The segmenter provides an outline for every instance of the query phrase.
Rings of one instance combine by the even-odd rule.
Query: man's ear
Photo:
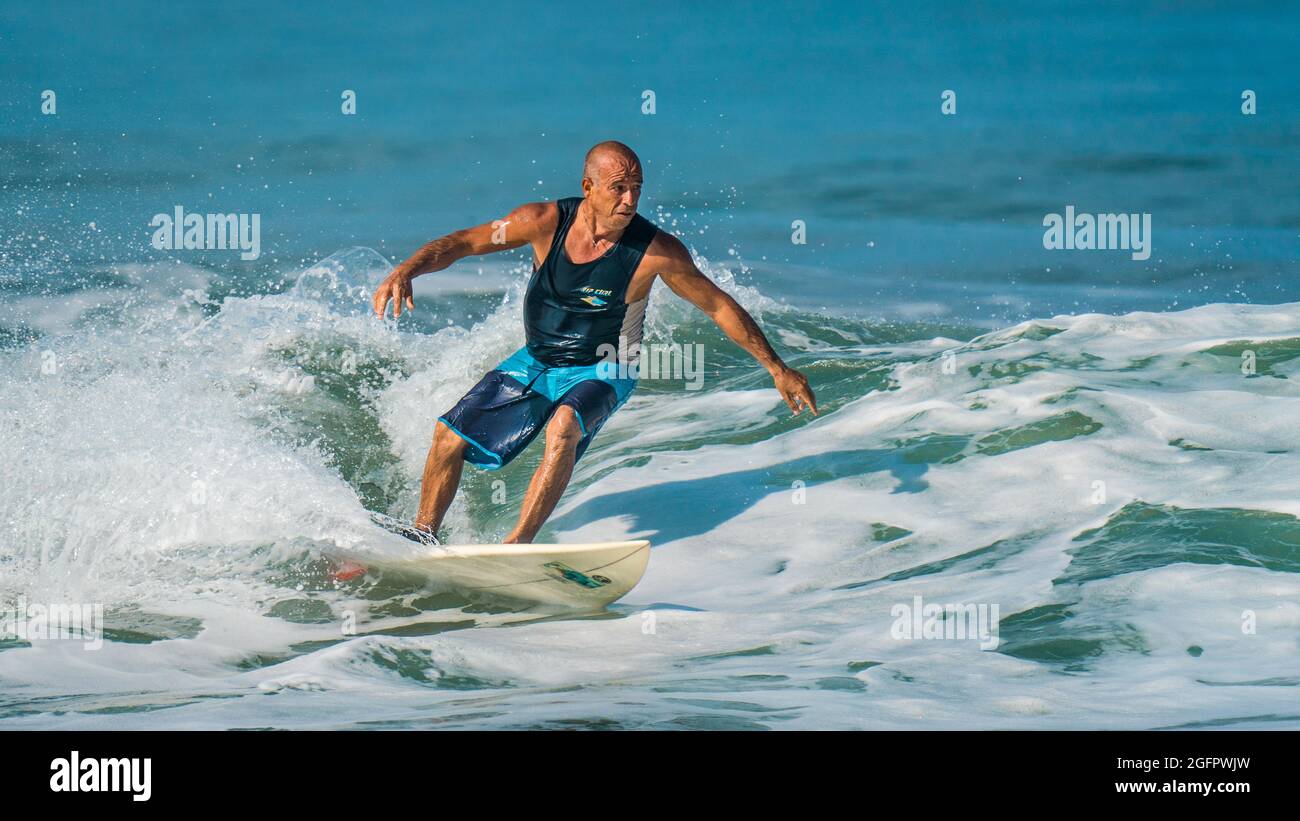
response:
[[[591,190],[594,186],[594,183],[589,176],[583,176],[581,183],[581,188],[585,197],[589,195]]]

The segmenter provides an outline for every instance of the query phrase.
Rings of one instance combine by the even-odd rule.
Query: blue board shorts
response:
[[[604,362],[580,366],[548,366],[535,359],[524,346],[487,373],[452,409],[437,418],[468,443],[464,453],[464,460],[486,470],[496,470],[507,464],[526,448],[546,424],[557,407],[565,404],[575,411],[582,435],[575,453],[575,461],[581,457],[600,428],[628,399],[637,384],[636,378],[617,378],[617,369]]]

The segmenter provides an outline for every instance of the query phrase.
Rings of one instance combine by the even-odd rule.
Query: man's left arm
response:
[[[776,388],[795,416],[806,406],[817,416],[814,394],[803,374],[785,364],[775,352],[751,315],[730,296],[698,269],[684,245],[672,235],[660,231],[646,254],[657,267],[659,275],[674,293],[694,305],[711,318],[729,338],[752,355],[771,374]]]

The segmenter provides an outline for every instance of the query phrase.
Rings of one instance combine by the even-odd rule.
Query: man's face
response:
[[[589,205],[601,222],[612,227],[626,227],[636,213],[642,185],[642,176],[640,166],[622,159],[611,159],[603,163],[597,174],[584,180],[584,186]]]

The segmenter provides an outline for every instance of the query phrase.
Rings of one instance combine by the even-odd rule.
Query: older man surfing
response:
[[[395,318],[406,308],[413,310],[412,279],[445,268],[462,258],[531,245],[535,263],[524,301],[525,345],[488,372],[456,405],[438,418],[423,474],[420,504],[414,527],[424,534],[436,534],[459,486],[464,461],[490,471],[508,464],[545,428],[544,458],[531,479],[517,523],[505,543],[530,543],[559,501],[577,462],[605,422],[627,401],[638,381],[625,369],[605,367],[608,352],[637,349],[649,295],[656,278],[710,317],[730,339],[750,353],[771,375],[777,390],[796,415],[806,406],[816,415],[815,397],[804,375],[782,363],[749,313],[698,269],[682,242],[636,213],[642,186],[642,167],[635,153],[624,144],[607,140],[588,151],[581,180],[583,196],[519,206],[501,220],[458,231],[432,241],[391,272],[373,295],[375,314],[383,318],[391,302]]]

